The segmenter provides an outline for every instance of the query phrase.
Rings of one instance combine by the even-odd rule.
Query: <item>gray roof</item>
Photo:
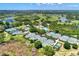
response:
[[[65,17],[62,17],[58,20],[61,20],[61,22],[64,22],[69,20]]]
[[[4,30],[8,32],[11,31],[15,31],[17,29],[15,28],[11,28]]]
[[[53,32],[50,32],[46,34],[49,36],[53,36],[51,37],[57,38],[61,37],[61,34]]]
[[[68,42],[73,43],[77,43],[77,39],[76,38],[72,38],[72,36],[68,41]]]
[[[29,38],[33,40],[34,40],[38,39],[37,40],[41,41],[44,46],[47,45],[53,45],[54,43],[54,41],[50,39],[45,38],[47,37],[42,37],[39,35],[34,34],[36,33],[30,33],[24,37]]]
[[[61,34],[53,32],[49,32],[45,34],[49,35],[47,36],[51,36],[55,38],[58,38],[63,41],[68,41],[70,43],[79,43],[79,41],[75,38],[70,37],[65,35],[61,36]],[[26,37],[30,38],[34,40],[36,39],[42,42],[43,46],[44,44],[47,45],[53,45],[54,43],[54,41],[50,39],[48,39],[45,37],[39,36],[41,35],[37,35],[34,33],[29,33],[29,34],[24,37]]]
[[[69,37],[68,36],[64,36],[64,35],[59,38],[59,39],[63,41],[68,41],[69,39]]]
[[[21,34],[22,34],[22,31],[20,31],[16,28],[8,28],[10,29],[6,29],[5,31],[11,33],[12,35]]]

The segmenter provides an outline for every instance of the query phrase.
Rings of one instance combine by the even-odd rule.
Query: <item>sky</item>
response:
[[[0,10],[79,10],[79,3],[60,3],[62,4],[54,3],[0,3]]]

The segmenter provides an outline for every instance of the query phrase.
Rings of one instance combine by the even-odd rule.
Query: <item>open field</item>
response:
[[[31,49],[28,47],[23,43],[15,41],[14,42],[12,41],[10,42],[1,44],[0,47],[0,55],[5,53],[11,55],[15,55],[20,56],[24,55],[23,56],[27,55],[27,56],[32,54]]]

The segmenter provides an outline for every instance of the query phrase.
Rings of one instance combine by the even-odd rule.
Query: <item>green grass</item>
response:
[[[10,41],[11,37],[11,34],[5,32],[5,36],[4,40],[5,42]]]

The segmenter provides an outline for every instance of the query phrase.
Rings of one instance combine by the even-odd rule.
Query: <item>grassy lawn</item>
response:
[[[10,41],[11,37],[11,35],[9,33],[5,32],[4,31],[5,35],[4,41],[6,41],[4,42]]]

